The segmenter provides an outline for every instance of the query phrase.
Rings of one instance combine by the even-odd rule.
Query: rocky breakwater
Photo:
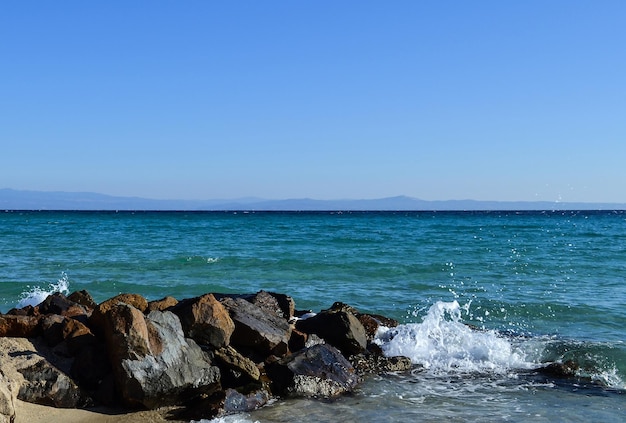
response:
[[[372,341],[378,325],[394,326],[398,323],[382,316],[363,314],[348,305],[338,303],[316,314],[297,312],[292,298],[286,295],[267,292],[245,295],[208,294],[179,301],[171,297],[149,302],[138,294],[122,294],[96,305],[88,292],[80,291],[67,296],[55,293],[37,306],[14,309],[0,316],[0,422],[14,420],[16,399],[55,407],[80,408],[102,405],[131,410],[170,407],[171,418],[199,419],[255,409],[265,404],[269,399],[297,396],[331,399],[352,391],[366,374],[408,370],[411,366],[410,359],[403,357],[386,358]]]

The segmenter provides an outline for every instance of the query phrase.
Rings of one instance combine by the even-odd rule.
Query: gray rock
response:
[[[293,354],[273,363],[267,363],[266,368],[268,375],[272,381],[274,392],[283,395],[303,397],[313,397],[331,399],[353,390],[359,382],[359,378],[350,362],[343,356],[339,350],[329,344],[319,344]]]
[[[140,406],[150,409],[180,402],[182,394],[194,396],[215,389],[219,384],[219,369],[212,365],[208,357],[192,339],[185,339],[179,318],[171,312],[152,311],[146,316],[139,310],[127,304],[119,303],[105,313],[105,336],[118,389],[125,404],[134,407]]]
[[[265,357],[271,355],[282,356],[288,353],[288,344],[292,328],[289,324],[288,320],[272,313],[268,313],[259,307],[249,302],[242,298],[232,298],[226,297],[221,300],[228,311],[235,324],[235,330],[231,338],[231,344],[236,347],[241,347],[248,348]]]
[[[340,349],[343,354],[347,356],[358,354],[366,350],[367,340],[365,329],[359,321],[352,313],[342,310],[328,310],[306,319],[296,321],[296,329],[305,333],[318,335],[328,343]]]
[[[78,408],[91,404],[91,399],[72,380],[68,375],[72,360],[62,357],[56,356],[42,339],[31,340],[23,338],[0,338],[0,363],[2,363],[2,373],[8,382],[7,386],[11,386],[11,391],[21,400],[28,402],[64,408]]]

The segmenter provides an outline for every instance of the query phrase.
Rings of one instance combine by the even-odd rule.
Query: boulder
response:
[[[211,364],[209,358],[193,340],[185,338],[180,321],[176,315],[168,311],[163,312],[153,311],[146,316],[139,310],[128,304],[119,303],[108,310],[105,315],[105,337],[117,386],[123,402],[128,406],[152,409],[161,406],[179,403],[183,394],[187,397],[211,391],[219,386],[219,369]]]
[[[262,290],[251,296],[243,297],[248,301],[262,309],[270,313],[273,313],[280,317],[284,318],[288,320],[294,315],[295,307],[295,302],[292,297],[286,295],[269,292]]]
[[[580,367],[579,364],[572,360],[568,360],[564,362],[555,362],[539,368],[536,370],[540,373],[545,375],[550,376],[561,378],[566,378],[575,377]]]
[[[388,318],[384,316],[372,314],[357,313],[355,316],[363,326],[366,332],[367,340],[372,341],[375,337],[378,330],[380,326],[390,327],[394,327],[398,326],[398,322],[396,320]]]
[[[243,386],[251,382],[259,382],[261,375],[260,370],[253,361],[237,352],[232,346],[228,346],[215,351],[214,354],[216,361],[222,369],[221,373],[222,377],[221,382],[224,387],[233,386],[231,387]]]
[[[350,312],[342,310],[327,310],[306,319],[301,319],[296,322],[296,329],[306,333],[318,335],[328,343],[338,348],[344,355],[348,356],[365,351],[367,344],[367,338],[365,329],[356,317]]]
[[[162,299],[148,302],[148,306],[146,310],[146,314],[152,311],[164,311],[178,305],[178,301],[175,297],[167,296]]]
[[[249,412],[259,408],[268,403],[271,397],[270,393],[264,388],[255,389],[248,392],[241,392],[231,388],[229,388],[187,403],[185,409],[175,412],[175,418],[179,420],[200,420],[204,421],[231,414]]]
[[[18,398],[24,401],[61,408],[78,408],[86,406],[91,403],[90,397],[85,394],[70,377],[46,360],[38,360],[29,366],[18,369],[26,381],[19,388]]]
[[[352,356],[350,360],[358,374],[383,374],[387,373],[409,371],[414,367],[410,358],[401,356],[387,357],[377,354],[368,353]]]
[[[41,303],[38,306],[39,312],[44,315],[53,314],[76,318],[77,319],[86,322],[91,313],[87,308],[69,299],[61,293],[56,292],[50,295]]]
[[[0,363],[2,363],[2,372],[11,385],[18,399],[28,402],[64,408],[78,408],[91,404],[91,398],[67,375],[72,361],[63,357],[56,356],[43,340],[19,338],[0,338]]]
[[[41,317],[41,325],[43,337],[47,342],[49,346],[53,347],[65,341],[65,347],[69,355],[74,355],[78,350],[87,345],[92,345],[98,342],[96,338],[88,327],[79,321],[68,317],[53,314]]]
[[[235,325],[235,329],[231,338],[231,344],[235,347],[240,347],[251,350],[263,357],[271,355],[282,356],[288,353],[288,343],[292,329],[287,320],[272,313],[268,313],[259,307],[242,298],[233,298],[225,297],[221,301],[228,311]]]
[[[272,382],[273,392],[284,395],[303,397],[314,397],[326,399],[331,399],[353,390],[358,383],[359,379],[353,367],[337,348],[327,344],[318,344],[266,365],[266,371]]]
[[[222,304],[216,300],[213,294],[208,294],[195,298],[179,302],[172,310],[180,319],[184,330],[187,337],[194,339],[199,344],[204,345],[208,345],[214,348],[222,348],[229,344],[231,336],[235,329],[235,325],[228,312]]]
[[[14,388],[14,384],[3,374],[0,368],[0,423],[12,423],[15,419],[15,406],[17,399],[17,394]]]
[[[136,294],[121,294],[104,301],[95,307],[88,322],[90,327],[100,335],[104,330],[104,317],[110,309],[120,304],[127,304],[139,310],[143,313],[147,308],[148,304],[146,299],[140,295]]]
[[[0,337],[11,337],[30,338],[38,336],[41,331],[39,323],[39,317],[35,316],[27,315],[5,314],[7,315],[0,315]]]
[[[40,315],[38,307],[35,307],[31,305],[27,305],[27,306],[17,309],[18,308],[13,308],[6,313],[8,315],[35,316],[39,316]]]
[[[91,295],[85,290],[77,291],[70,294],[67,298],[75,303],[79,304],[85,307],[86,309],[91,311],[97,307],[97,303],[96,303]]]

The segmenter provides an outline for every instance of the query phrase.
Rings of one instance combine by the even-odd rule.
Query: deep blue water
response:
[[[308,409],[315,421],[343,415],[344,420],[376,420],[415,421],[420,415],[423,421],[622,421],[625,414],[626,361],[626,212],[545,212],[250,212],[12,212],[0,213],[0,312],[58,288],[87,289],[98,302],[122,292],[136,292],[154,300],[169,294],[180,299],[209,292],[255,292],[262,289],[290,294],[299,309],[321,310],[340,300],[363,311],[388,315],[405,323],[392,343],[390,333],[380,341],[389,354],[401,353],[426,367],[425,371],[366,381],[358,395],[330,404],[299,400],[297,407]],[[585,365],[579,382],[564,383],[535,379],[528,373],[541,364],[573,358]],[[244,418],[263,421],[297,421],[281,402]],[[484,331],[466,331],[468,322]]]

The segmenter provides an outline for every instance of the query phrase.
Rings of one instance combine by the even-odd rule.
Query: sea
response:
[[[321,311],[339,300],[363,312],[381,314],[400,321],[398,328],[380,328],[376,341],[387,356],[407,355],[415,365],[412,371],[366,377],[355,392],[334,401],[295,399],[275,401],[256,411],[212,420],[223,423],[282,422],[626,422],[626,211],[621,211],[305,212],[8,211],[0,213],[0,311],[37,303],[53,292],[87,291],[99,302],[121,293],[138,293],[150,300],[171,296],[181,299],[208,293],[252,293],[263,290],[292,295],[298,310]],[[561,378],[543,375],[536,369],[571,360],[580,365],[575,377]]]

